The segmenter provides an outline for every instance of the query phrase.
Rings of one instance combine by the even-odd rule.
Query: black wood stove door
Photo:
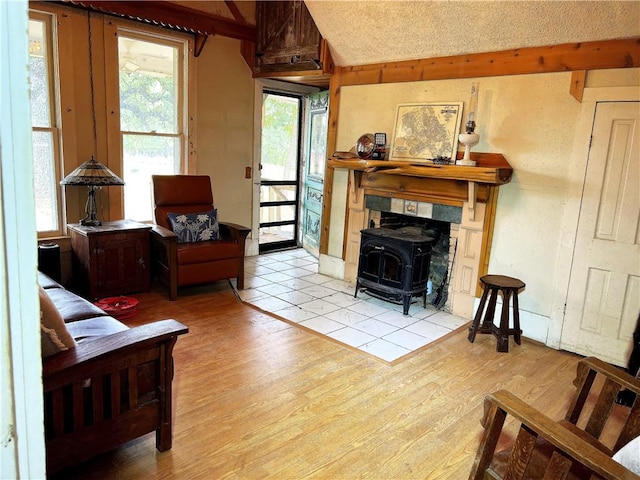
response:
[[[426,301],[426,291],[433,238],[421,235],[412,235],[384,228],[361,230],[361,244],[355,297],[360,287],[372,294],[394,302],[402,302],[404,314],[407,314],[411,297],[416,296],[423,296],[423,306]]]
[[[360,255],[359,270],[359,275],[363,278],[389,287],[403,289],[403,274],[406,263],[402,257],[396,252],[378,244],[370,244],[362,247]]]

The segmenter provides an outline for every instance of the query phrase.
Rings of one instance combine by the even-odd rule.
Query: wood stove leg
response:
[[[354,295],[354,298],[357,298],[357,296],[359,289],[359,281],[357,278],[356,283]]]
[[[403,294],[403,315],[408,315],[409,310],[411,302],[411,295],[410,293],[408,294]]]

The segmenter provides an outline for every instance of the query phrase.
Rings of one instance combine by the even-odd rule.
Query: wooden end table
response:
[[[72,282],[73,290],[91,300],[149,290],[150,284],[149,237],[150,225],[128,220],[104,222],[101,226],[85,226],[78,224],[69,224],[72,254]]]

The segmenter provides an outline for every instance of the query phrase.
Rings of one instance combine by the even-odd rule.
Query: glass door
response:
[[[328,107],[329,91],[324,91],[307,96],[308,113],[306,122],[308,131],[304,157],[301,200],[302,204],[302,244],[303,248],[317,258],[319,257],[319,249],[326,157],[326,148],[328,124]]]
[[[297,96],[265,91],[263,95],[260,198],[259,253],[278,249],[294,247],[298,245],[298,206],[299,186],[301,98]]]

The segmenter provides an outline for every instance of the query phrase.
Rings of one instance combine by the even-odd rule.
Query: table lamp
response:
[[[456,165],[475,166],[476,162],[470,159],[470,148],[478,144],[480,137],[475,131],[476,124],[475,117],[476,119],[478,100],[478,83],[474,82],[472,85],[471,95],[468,109],[467,120],[465,124],[465,133],[461,133],[459,136],[459,141],[465,146],[463,158],[456,161]]]
[[[80,221],[80,224],[86,226],[100,226],[102,223],[97,218],[96,191],[103,186],[122,186],[126,183],[108,168],[95,160],[92,155],[91,159],[83,163],[61,181],[60,185],[83,186],[87,186],[89,190],[85,209],[86,217]]]

